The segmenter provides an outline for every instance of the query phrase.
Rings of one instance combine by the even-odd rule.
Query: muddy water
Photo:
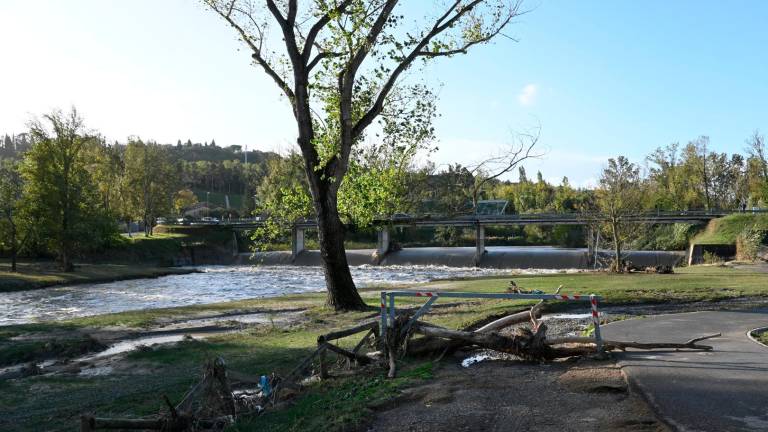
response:
[[[586,248],[564,248],[548,246],[489,246],[477,265],[482,268],[509,269],[587,269],[592,268],[590,257]],[[378,264],[382,266],[424,266],[475,267],[475,247],[421,247],[410,248],[389,252],[381,262],[375,258],[373,249],[347,250],[347,258],[351,265]],[[253,259],[258,263],[273,265],[286,265],[291,263],[301,266],[316,266],[321,264],[320,252],[316,250],[308,250],[300,253],[293,261],[290,252],[285,251],[257,253],[254,258],[249,254],[243,254],[243,260]],[[677,265],[684,257],[686,253],[679,251],[627,251],[627,259],[636,266]],[[598,254],[601,262],[610,260],[611,251],[601,250]]]
[[[202,273],[168,276],[155,279],[140,279],[100,284],[88,284],[6,293],[0,293],[0,325],[19,324],[144,309],[173,307],[253,298],[272,297],[289,294],[323,291],[324,287],[323,273],[320,267],[294,266],[212,266],[201,268]],[[463,268],[440,266],[388,266],[384,267],[363,265],[351,268],[358,287],[394,285],[423,282],[445,278],[508,274],[509,270]]]
[[[318,251],[306,251],[299,255],[295,265],[285,265],[290,259],[290,253],[272,252],[257,257],[258,265],[202,267],[203,273],[168,276],[156,279],[141,279],[101,284],[80,285],[0,294],[0,325],[19,324],[152,308],[162,308],[321,291],[325,288]],[[586,250],[545,247],[489,247],[478,268],[473,267],[475,248],[422,248],[406,249],[388,254],[381,265],[372,265],[372,250],[348,251],[354,279],[359,287],[411,284],[444,278],[501,275],[522,271],[528,273],[539,273],[588,268]],[[681,252],[629,252],[630,260],[637,265],[675,264],[683,257]]]

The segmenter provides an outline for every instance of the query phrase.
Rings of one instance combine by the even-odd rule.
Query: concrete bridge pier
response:
[[[292,232],[292,240],[291,244],[292,248],[292,260],[295,260],[301,252],[305,251],[305,229],[303,228],[294,226]]]
[[[476,249],[474,259],[474,264],[477,268],[479,266],[482,260],[483,255],[487,252],[485,248],[485,231],[483,225],[477,224],[475,229],[476,245]]]
[[[377,248],[375,253],[375,257],[377,264],[381,262],[386,256],[390,249],[391,241],[389,227],[383,226],[379,228],[377,235]]]

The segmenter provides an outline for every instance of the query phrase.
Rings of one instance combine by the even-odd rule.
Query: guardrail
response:
[[[606,217],[598,213],[524,213],[522,214],[494,215],[461,215],[453,217],[431,215],[415,216],[403,216],[375,219],[372,224],[383,226],[387,225],[402,226],[462,226],[467,227],[481,225],[551,224],[583,224],[591,220],[602,220]],[[679,221],[703,221],[738,213],[751,214],[763,214],[768,213],[768,209],[752,209],[743,211],[739,210],[709,210],[640,212],[635,214],[625,216],[624,219],[637,222],[665,222],[669,223]],[[259,226],[265,224],[264,217],[243,218],[213,222],[204,222],[195,221],[191,224],[213,224],[237,226],[244,225]],[[313,228],[317,227],[317,221],[311,217],[293,221],[294,226],[300,228]],[[166,223],[175,225],[180,223],[174,220]]]
[[[395,297],[422,297],[427,298],[426,303],[419,308],[415,314],[411,317],[406,325],[406,331],[422,316],[430,310],[432,305],[440,298],[471,298],[494,299],[525,300],[553,300],[589,302],[594,326],[594,335],[597,351],[601,353],[603,346],[603,341],[601,336],[598,304],[602,297],[592,294],[588,295],[570,294],[530,294],[508,293],[485,293],[429,291],[425,292],[413,291],[381,291],[381,319],[380,332],[382,341],[386,340],[387,329],[392,327],[396,319]]]

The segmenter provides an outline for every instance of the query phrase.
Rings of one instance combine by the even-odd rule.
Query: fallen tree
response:
[[[559,358],[600,354],[606,351],[633,349],[645,350],[664,349],[712,350],[711,346],[698,343],[721,334],[698,337],[680,343],[603,340],[600,348],[593,337],[547,337],[547,325],[539,320],[544,304],[543,299],[527,310],[513,313],[472,330],[467,328],[460,330],[450,329],[414,319],[412,311],[400,311],[382,337],[379,320],[370,320],[346,329],[340,329],[317,337],[317,348],[286,376],[254,376],[226,368],[222,358],[207,363],[201,380],[175,405],[163,394],[163,400],[168,412],[153,418],[102,418],[84,414],[80,421],[81,431],[88,432],[104,429],[175,431],[221,430],[244,416],[258,415],[268,406],[274,406],[294,396],[303,385],[300,379],[306,373],[321,378],[359,373],[358,367],[387,369],[389,378],[396,375],[398,358],[406,355],[442,351],[441,356],[450,350],[462,348],[481,348],[513,355],[525,360],[547,361]],[[329,375],[326,354],[336,355],[344,368]],[[336,340],[363,333],[362,338],[350,349],[338,346]],[[497,330],[530,321],[530,327],[519,327],[509,334]],[[374,351],[364,352],[364,346],[373,347]],[[233,391],[233,384],[242,389]],[[319,364],[317,368],[312,366],[316,360]]]
[[[517,312],[495,320],[472,331],[468,329],[458,330],[444,328],[420,321],[411,322],[410,313],[400,313],[392,324],[392,328],[387,330],[385,343],[389,378],[396,376],[396,358],[406,355],[421,355],[442,352],[441,356],[448,352],[463,348],[478,347],[514,355],[527,360],[543,361],[567,357],[602,354],[615,350],[638,349],[642,350],[667,349],[712,350],[711,346],[699,344],[701,341],[720,336],[720,334],[710,335],[696,338],[680,343],[623,341],[603,340],[600,347],[593,337],[569,337],[547,338],[547,325],[539,321],[544,305],[543,299],[527,310]],[[529,322],[531,329],[520,327],[511,335],[501,334],[497,330]],[[417,339],[411,339],[414,333],[425,336]],[[559,294],[562,286],[557,288],[554,294]]]

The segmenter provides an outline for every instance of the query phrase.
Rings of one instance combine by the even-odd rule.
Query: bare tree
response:
[[[380,117],[396,116],[399,110],[388,110],[395,95],[404,93],[404,74],[419,60],[429,60],[466,53],[471,47],[491,41],[519,14],[520,0],[450,0],[444,8],[424,21],[406,22],[405,16],[397,10],[400,0],[322,0],[306,1],[300,6],[298,0],[204,0],[205,4],[227,22],[250,49],[252,59],[277,85],[290,102],[297,127],[297,144],[301,151],[317,218],[321,253],[328,292],[327,303],[338,310],[362,309],[366,307],[356,290],[347,262],[344,245],[344,228],[337,209],[337,194],[348,168],[351,149],[362,139],[367,128]],[[269,30],[275,25],[279,35],[270,35]],[[412,3],[410,7],[424,6]]]
[[[533,158],[541,157],[541,153],[534,153],[534,148],[538,143],[540,136],[540,127],[533,133],[524,133],[516,135],[516,141],[501,150],[495,155],[489,157],[469,167],[468,170],[472,176],[473,181],[469,189],[469,194],[472,200],[473,208],[476,212],[479,195],[485,186],[512,170],[526,160]]]

